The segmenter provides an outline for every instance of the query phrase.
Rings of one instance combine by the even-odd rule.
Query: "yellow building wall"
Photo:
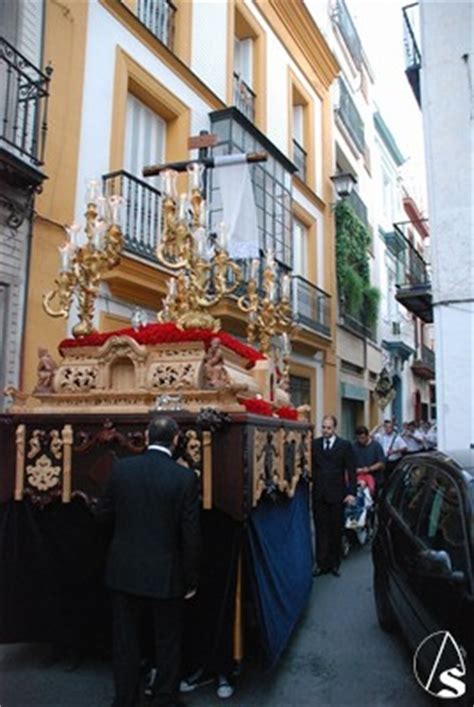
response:
[[[28,290],[22,377],[22,388],[28,393],[36,386],[37,352],[38,346],[47,348],[54,358],[58,360],[57,345],[66,334],[66,319],[53,319],[44,313],[41,304],[43,294],[54,287],[54,280],[58,274],[59,256],[57,248],[64,243],[63,225],[73,222],[80,131],[88,3],[75,0],[63,0],[59,3],[47,0],[45,11],[45,33],[44,56],[46,62],[51,61],[54,71],[51,82],[48,115],[48,131],[44,170],[48,178],[44,183],[43,191],[36,199],[35,207],[37,214],[34,220],[31,248],[30,272]]]

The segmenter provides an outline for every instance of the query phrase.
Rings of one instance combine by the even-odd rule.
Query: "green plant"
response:
[[[339,295],[347,312],[353,316],[373,327],[377,320],[380,291],[370,283],[369,257],[367,251],[370,240],[368,231],[355,214],[349,204],[342,201],[335,206],[336,234],[336,270]]]
[[[371,327],[375,327],[377,322],[380,299],[380,293],[379,289],[373,286],[370,286],[365,288],[363,299],[365,319],[366,323]]]

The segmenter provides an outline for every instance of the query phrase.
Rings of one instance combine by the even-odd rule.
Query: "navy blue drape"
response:
[[[293,498],[279,497],[275,500],[268,498],[261,500],[250,516],[247,531],[249,560],[248,567],[253,586],[253,598],[256,605],[261,643],[266,667],[271,668],[276,664],[308,600],[312,585],[312,550],[309,505],[309,490],[307,482],[300,481]]]

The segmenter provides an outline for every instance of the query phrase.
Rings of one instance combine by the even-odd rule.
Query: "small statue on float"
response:
[[[57,365],[49,353],[47,349],[39,347],[38,350],[37,383],[34,392],[37,393],[47,393],[53,391],[53,381],[55,372],[57,368]]]
[[[228,386],[230,383],[229,375],[225,367],[224,357],[219,337],[215,337],[211,340],[209,348],[204,358],[203,366],[205,387],[218,389]]]

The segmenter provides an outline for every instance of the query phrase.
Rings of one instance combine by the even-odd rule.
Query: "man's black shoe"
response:
[[[341,574],[338,568],[334,568],[331,570],[331,574],[336,577],[340,577],[341,575]]]
[[[328,570],[327,570],[320,568],[315,568],[317,569],[313,570],[313,577],[316,577],[328,574]]]

